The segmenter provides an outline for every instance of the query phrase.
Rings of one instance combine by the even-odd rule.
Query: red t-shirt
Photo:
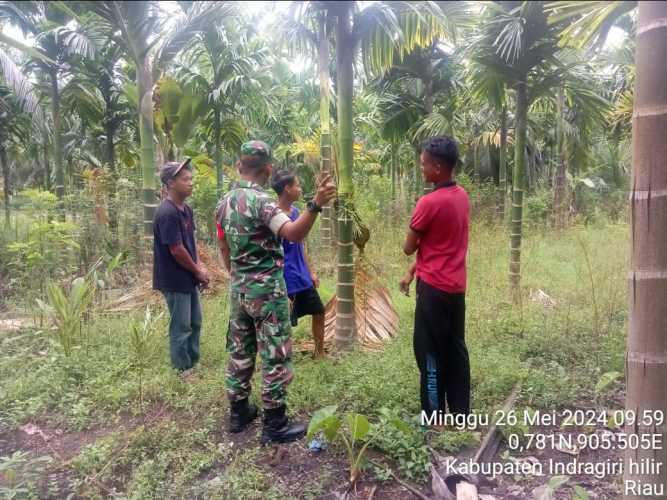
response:
[[[449,293],[463,293],[466,289],[466,257],[468,242],[470,204],[466,191],[456,184],[438,188],[418,200],[411,219],[410,228],[420,235],[416,261],[416,276],[431,286]]]

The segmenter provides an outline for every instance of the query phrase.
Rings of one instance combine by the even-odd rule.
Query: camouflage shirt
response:
[[[285,294],[286,290],[283,274],[284,258],[281,240],[278,236],[279,229],[286,223],[290,221],[289,217],[280,210],[276,201],[259,185],[242,179],[221,199],[216,210],[216,219],[220,224],[224,233],[224,237],[230,249],[231,273],[231,292],[244,293],[249,299],[272,293]]]

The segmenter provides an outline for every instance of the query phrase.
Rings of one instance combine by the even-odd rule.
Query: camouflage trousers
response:
[[[258,298],[248,298],[243,294],[232,292],[230,298],[230,316],[227,337],[227,351],[231,354],[226,371],[226,386],[229,399],[233,402],[248,398],[251,391],[251,381],[255,367],[256,357],[258,350],[262,361],[263,382],[262,399],[264,408],[276,408],[286,403],[287,387],[293,378],[291,329],[288,300],[286,295],[268,294]]]

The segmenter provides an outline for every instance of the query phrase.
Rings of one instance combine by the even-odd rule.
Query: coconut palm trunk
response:
[[[330,95],[329,82],[330,78],[329,65],[330,58],[329,53],[329,44],[327,31],[326,14],[322,14],[319,20],[318,47],[318,64],[320,95],[320,168],[322,172],[331,173],[332,143],[330,123]],[[322,241],[324,248],[331,248],[332,230],[332,211],[331,204],[327,204],[323,209],[321,221],[321,231]]]
[[[507,140],[507,110],[505,106],[503,106],[500,117],[500,134],[499,157],[499,181],[497,195],[496,213],[499,221],[503,221],[505,217],[505,201],[507,190],[506,148]]]
[[[148,239],[153,237],[153,217],[157,206],[156,199],[156,183],[154,161],[153,122],[153,107],[152,96],[153,80],[147,52],[137,67],[137,79],[140,142],[141,150],[140,154],[142,177],[142,188],[144,223],[144,237]]]
[[[350,10],[352,3],[339,2],[336,34],[336,51],[338,86],[337,85],[339,158],[338,171],[338,226],[339,230],[338,249],[338,267],[336,329],[335,338],[337,347],[341,350],[351,349],[355,339],[354,296],[354,261],[352,235],[352,219],[349,211],[353,209],[353,188],[352,179],[353,157],[353,84],[354,42],[352,37],[351,28]]]
[[[664,56],[664,49],[667,45],[667,3],[654,1],[639,2],[636,44],[636,82],[634,100],[632,141],[631,244],[631,267],[629,281],[629,309],[630,319],[626,358],[626,409],[640,415],[667,414],[667,399],[663,383],[667,378],[667,322],[663,311],[667,300],[667,169],[664,164],[667,153],[667,143],[663,134],[667,127],[667,60]],[[664,488],[667,481],[667,446],[632,449],[625,453],[624,481],[641,481],[645,484],[655,484]],[[625,431],[641,435],[660,434],[665,442],[665,425],[656,425],[649,419],[642,419]],[[655,475],[639,475],[629,467],[631,461],[636,463],[646,458],[662,464],[662,469]],[[626,494],[625,499],[653,498],[664,495]]]
[[[55,170],[55,191],[58,202],[58,216],[61,220],[65,220],[64,199],[65,186],[64,171],[62,156],[62,138],[61,125],[60,102],[61,97],[59,91],[57,70],[52,70],[49,76],[51,89],[51,109],[53,125],[53,137]]]
[[[516,84],[516,119],[514,145],[514,162],[511,219],[511,230],[510,267],[509,276],[512,299],[516,303],[520,302],[521,260],[522,220],[523,199],[525,179],[525,167],[528,101],[525,80]]]

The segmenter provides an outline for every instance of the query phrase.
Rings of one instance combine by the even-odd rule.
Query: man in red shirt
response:
[[[453,139],[443,136],[429,138],[422,146],[421,168],[424,181],[434,183],[433,191],[419,199],[413,212],[403,249],[407,256],[417,252],[416,262],[400,282],[401,291],[407,295],[415,272],[417,276],[414,333],[414,350],[420,373],[422,420],[434,412],[445,412],[445,401],[450,412],[456,414],[468,414],[470,410],[470,373],[469,358],[464,336],[465,316],[466,260],[468,237],[470,204],[466,191],[454,182],[452,172],[458,161],[458,149]]]

